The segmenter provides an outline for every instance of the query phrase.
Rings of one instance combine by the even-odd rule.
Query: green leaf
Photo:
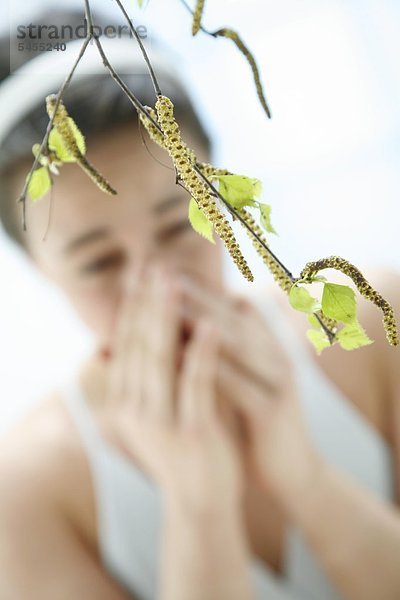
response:
[[[198,207],[196,201],[192,197],[189,204],[189,215],[188,213],[189,220],[194,230],[201,235],[211,242],[215,244],[215,241],[213,237],[213,226],[212,224]]]
[[[373,343],[373,340],[370,339],[361,325],[358,321],[354,321],[346,325],[336,334],[338,340],[341,347],[346,350],[350,350],[365,346]]]
[[[49,190],[52,184],[50,176],[47,167],[42,167],[35,170],[33,173],[27,189],[29,195],[32,201],[36,201],[45,195]],[[26,178],[28,181],[29,173]]]
[[[315,312],[321,308],[319,301],[311,296],[307,289],[298,285],[294,284],[290,290],[289,295],[289,300],[292,307],[297,310],[308,313],[312,313]]]
[[[312,314],[308,314],[307,318],[309,323],[313,326],[318,328],[322,326],[321,325],[314,314],[310,313]]]
[[[352,323],[356,318],[356,304],[355,293],[351,288],[347,286],[329,283],[325,283],[324,286],[322,298],[322,309],[326,316],[345,323]]]
[[[330,346],[330,342],[325,333],[321,330],[309,329],[306,333],[308,339],[313,345],[316,350],[318,355],[320,355],[323,349]]]
[[[265,204],[259,203],[260,215],[261,219],[261,223],[264,228],[267,232],[273,233],[277,235],[276,231],[273,227],[271,223],[270,215],[271,211],[271,206],[267,204]]]
[[[53,127],[49,135],[48,143],[49,149],[56,153],[57,157],[60,161],[68,163],[72,162],[76,162],[76,158],[71,154],[64,144],[63,140],[60,134],[57,129]]]
[[[260,180],[238,175],[224,175],[222,176],[216,176],[215,179],[219,180],[219,191],[223,197],[229,204],[235,208],[242,208],[245,206],[255,206],[254,199],[260,195],[262,190],[262,183]]]

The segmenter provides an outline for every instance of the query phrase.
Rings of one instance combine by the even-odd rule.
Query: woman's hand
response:
[[[193,282],[184,286],[186,303],[195,315],[201,312],[218,323],[221,334],[222,344],[218,367],[218,393],[223,400],[225,408],[230,405],[237,415],[241,433],[242,447],[248,471],[259,487],[276,497],[282,505],[290,510],[292,502],[298,502],[302,493],[306,493],[310,485],[314,484],[323,462],[310,441],[301,412],[292,366],[284,349],[269,330],[264,318],[252,303],[245,299],[226,294],[222,297],[213,295]]]
[[[178,285],[166,273],[154,267],[149,274],[138,281],[134,289],[123,301],[110,366],[107,412],[105,420],[109,436],[125,450],[161,488],[167,499],[190,511],[214,511],[221,506],[225,512],[239,507],[242,493],[242,481],[240,456],[220,417],[215,393],[219,347],[217,328],[203,320],[194,327],[193,335],[186,345],[179,370],[177,366],[181,342],[181,316]]]
[[[182,315],[179,290],[171,276],[157,268],[153,268],[123,301],[109,372],[108,404],[105,422],[108,426],[108,433],[143,469],[160,487],[165,504],[160,567],[159,596],[162,600],[197,600],[202,597],[211,600],[250,600],[253,596],[249,565],[249,553],[246,534],[241,514],[242,482],[242,468],[239,454],[220,416],[215,393],[219,344],[216,328],[204,319],[197,323],[179,359],[182,342]]]

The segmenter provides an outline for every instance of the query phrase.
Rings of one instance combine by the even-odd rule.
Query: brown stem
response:
[[[53,125],[55,113],[54,113],[53,117],[49,120],[45,134],[38,151],[21,193],[16,202],[22,202],[23,208],[23,217],[22,222],[23,230],[26,231],[26,196],[28,188],[32,175],[38,164],[40,155],[47,146],[48,138]],[[57,100],[55,106],[55,112],[61,100],[63,95],[71,80],[76,68],[83,56],[92,36],[89,32],[81,48],[77,58],[71,70],[65,79],[57,95]]]
[[[121,0],[114,0],[117,4],[122,12],[127,21],[132,32],[139,46],[145,61],[146,62],[156,95],[161,95],[161,90],[154,71],[145,48],[139,36],[122,3]]]

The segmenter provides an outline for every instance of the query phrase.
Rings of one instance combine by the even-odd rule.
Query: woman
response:
[[[80,316],[98,337],[98,352],[85,363],[75,379],[49,397],[2,440],[0,464],[1,475],[0,596],[9,599],[81,598],[244,599],[255,597],[280,600],[389,599],[399,598],[400,517],[396,503],[400,469],[399,386],[396,349],[387,346],[377,309],[364,302],[358,316],[375,343],[351,354],[334,347],[317,359],[304,338],[305,324],[302,315],[294,314],[274,284],[259,298],[239,298],[230,293],[222,278],[222,244],[211,245],[192,231],[187,221],[187,197],[158,148],[143,146],[131,107],[107,76],[82,79],[67,92],[64,102],[87,137],[90,159],[118,190],[117,198],[106,197],[75,165],[64,165],[56,181],[55,204],[46,243],[41,242],[48,220],[48,203],[27,204],[28,231],[23,234],[15,202],[31,164],[30,146],[41,138],[47,121],[39,98],[2,141],[2,221],[10,235],[24,246],[34,264],[62,289]],[[205,160],[209,153],[208,140],[181,85],[158,63],[162,91],[173,98],[185,141]],[[389,273],[365,274],[393,305],[400,294],[399,277]],[[131,85],[145,104],[155,103],[147,76],[136,76]],[[58,89],[63,73],[55,77],[48,93]]]

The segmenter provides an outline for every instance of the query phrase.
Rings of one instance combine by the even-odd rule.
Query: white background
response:
[[[211,29],[229,25],[239,30],[257,57],[273,114],[273,120],[268,122],[258,104],[247,64],[229,40],[215,40],[200,34],[194,41],[190,34],[190,18],[177,0],[151,0],[143,13],[135,9],[130,12],[136,23],[145,23],[152,34],[173,47],[176,59],[196,96],[198,107],[209,129],[214,132],[217,142],[214,162],[237,172],[260,177],[264,183],[264,201],[271,204],[273,223],[280,235],[271,239],[271,246],[296,276],[307,261],[336,253],[361,267],[383,265],[400,270],[400,253],[398,247],[400,175],[400,4],[394,0],[209,0],[205,23]],[[35,272],[18,249],[11,244],[0,230],[0,430],[5,428],[67,374],[73,371],[91,347],[91,337],[76,319],[64,298]],[[30,0],[28,16],[26,3],[13,4],[11,23],[29,23],[40,7],[55,4],[41,0]],[[260,286],[270,278],[249,248],[248,255],[254,258],[253,268]],[[227,261],[227,277],[231,285],[244,285],[231,264]],[[94,8],[110,10],[111,0],[91,0]],[[1,15],[7,15],[8,2],[0,0]],[[248,248],[247,237],[242,235],[244,247]],[[82,2],[71,2],[67,4],[81,6]],[[132,9],[133,0],[126,3]]]

